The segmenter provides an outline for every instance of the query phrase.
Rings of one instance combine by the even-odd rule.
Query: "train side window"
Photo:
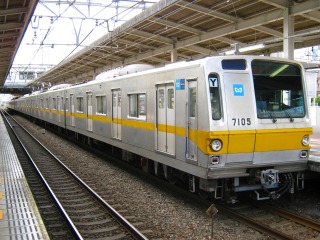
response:
[[[58,111],[60,106],[60,111],[62,106],[63,106],[63,102],[64,100],[62,96],[61,99],[58,95],[57,100]]]
[[[144,118],[145,120],[146,116],[146,94],[139,94],[138,97],[138,110],[139,116],[140,118]]]
[[[50,99],[46,98],[46,102],[45,107],[47,110],[49,107],[49,100]]]
[[[77,97],[76,99],[77,107],[76,111],[79,112],[83,112],[84,108],[84,106],[83,97]]]
[[[145,120],[146,118],[146,94],[129,94],[129,117],[133,117]]]
[[[190,98],[189,103],[190,101],[189,107],[190,105],[189,109],[190,117],[196,117],[196,88],[189,88],[189,94]]]
[[[96,96],[96,104],[97,102],[96,107],[97,105],[96,113],[99,114],[106,114],[106,96]]]
[[[73,112],[74,112],[74,95],[72,94],[70,94],[70,111]]]
[[[137,111],[137,96],[136,94],[132,94],[130,95],[129,96],[129,116],[132,117],[136,117],[138,116]]]
[[[221,118],[221,103],[220,98],[221,100],[220,92],[220,88],[219,75],[217,74],[212,73],[208,75],[209,85],[209,92],[211,107],[212,119],[215,120],[220,120]]]
[[[168,88],[168,99],[167,97],[168,101],[168,109],[174,109],[174,89],[170,88],[169,90]]]
[[[69,109],[69,101],[67,97],[65,99],[65,110],[68,111]]]
[[[53,100],[53,108],[54,110],[57,109],[57,105],[56,98],[51,99]]]
[[[160,89],[158,92],[159,96],[158,97],[158,105],[159,109],[163,109],[164,107],[164,89]]]

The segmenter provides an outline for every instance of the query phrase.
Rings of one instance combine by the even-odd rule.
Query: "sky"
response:
[[[41,64],[46,66],[51,65],[56,65],[72,53],[75,53],[112,30],[142,11],[143,5],[128,1],[121,1],[118,3],[119,9],[115,8],[117,3],[110,0],[91,0],[91,5],[89,9],[87,5],[88,0],[76,0],[77,5],[48,3],[48,0],[38,4],[15,58],[13,65],[26,65],[33,66],[36,64]],[[156,2],[159,0],[149,0],[149,2]],[[145,6],[151,6],[151,3]],[[103,6],[110,6],[106,8]]]
[[[140,4],[135,1],[121,1],[117,2],[112,0],[90,0],[90,9],[88,6],[88,0],[77,0],[75,5],[70,5],[70,1],[61,1],[62,4],[56,4],[56,0],[47,0],[38,4],[15,57],[11,71],[13,78],[18,75],[18,71],[40,69],[46,71],[59,63],[69,56],[79,51],[93,42],[122,24],[141,12],[147,7],[149,7],[160,0],[149,0],[141,1]],[[0,101],[5,101],[12,96],[0,94]],[[141,2],[145,2],[144,6]]]

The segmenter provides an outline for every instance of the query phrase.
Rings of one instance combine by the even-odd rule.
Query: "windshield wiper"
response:
[[[268,116],[272,118],[272,122],[275,123],[277,122],[277,120],[271,112],[272,111],[267,110],[266,111],[268,115]]]
[[[290,122],[294,122],[294,119],[290,114],[288,110],[283,110],[285,114],[290,120]]]

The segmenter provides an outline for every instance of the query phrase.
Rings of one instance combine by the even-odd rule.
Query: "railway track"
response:
[[[26,170],[24,172],[35,172],[41,179],[34,177],[30,178],[29,182],[34,182],[35,189],[32,190],[37,203],[42,204],[39,206],[51,239],[148,239],[124,218],[112,207],[87,186],[84,182],[68,169],[63,163],[13,119],[6,112],[1,112],[8,122],[28,157],[34,167],[26,167],[27,161],[22,164]],[[47,191],[51,197],[48,197]]]
[[[296,214],[271,205],[263,203],[254,203],[250,202],[248,203],[241,203],[233,205],[216,205],[220,212],[234,219],[247,225],[248,226],[276,239],[298,239],[305,240],[309,239],[318,240],[320,239],[320,222],[310,219],[301,216]]]
[[[280,214],[280,210],[271,206],[263,204],[253,204],[248,202],[248,204],[222,205],[216,205],[219,211],[219,213],[227,216],[235,220],[244,224],[250,228],[254,229],[265,235],[267,239],[315,239],[319,240],[320,238],[319,223],[313,221],[296,215],[293,220],[293,214],[285,211]],[[210,202],[200,199],[196,196],[177,188],[176,186],[166,185],[166,188],[173,188],[172,192],[179,192],[179,196],[185,195],[185,198],[192,198],[194,202],[203,202],[203,205],[210,205]],[[152,177],[152,180],[147,180],[150,182],[159,181],[156,185],[160,185],[160,179],[149,176],[146,178]],[[86,176],[86,181],[90,182],[90,178]],[[261,239],[258,233],[257,239]],[[104,195],[105,200],[109,198]],[[137,175],[141,176],[141,172]],[[93,187],[96,183],[92,183]],[[128,168],[127,163],[125,168]]]

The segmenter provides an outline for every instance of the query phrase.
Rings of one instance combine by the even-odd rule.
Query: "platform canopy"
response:
[[[159,66],[172,62],[184,60],[190,60],[227,53],[231,50],[237,49],[246,54],[261,54],[268,55],[273,52],[284,51],[289,52],[296,48],[320,45],[320,0],[260,0],[254,1],[248,0],[161,0],[151,7],[94,42],[89,46],[63,61],[40,77],[34,80],[30,85],[37,85],[44,82],[54,85],[60,83],[75,83],[92,80],[101,72],[132,64],[143,63]]]
[[[33,13],[38,0],[0,0],[0,86],[3,86],[12,64],[15,56],[20,44],[24,34],[27,28]]]

